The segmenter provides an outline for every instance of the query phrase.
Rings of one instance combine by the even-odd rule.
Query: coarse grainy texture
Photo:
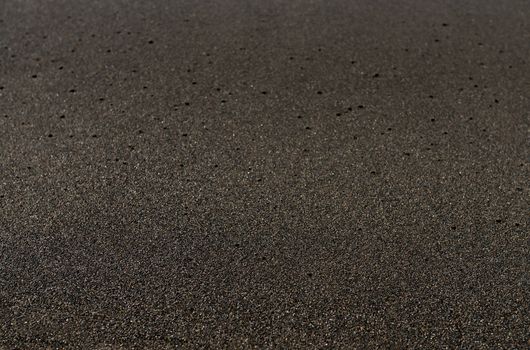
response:
[[[379,349],[383,348],[468,349],[522,349],[530,346],[529,226],[530,0],[395,1],[377,0],[179,0],[4,0],[0,2],[0,349],[157,349],[184,348]]]

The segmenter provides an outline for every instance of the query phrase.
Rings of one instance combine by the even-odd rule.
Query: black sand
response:
[[[0,4],[0,348],[84,348],[88,349],[169,348],[425,348],[522,349],[529,346],[528,124],[530,107],[530,2],[525,0],[409,1],[116,1],[4,0]]]

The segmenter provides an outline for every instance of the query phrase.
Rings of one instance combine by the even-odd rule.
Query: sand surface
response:
[[[529,345],[529,246],[528,211],[530,80],[530,2],[526,0],[405,1],[278,1],[5,0],[0,2],[0,349],[136,349],[205,348],[352,349],[415,348],[522,349]]]

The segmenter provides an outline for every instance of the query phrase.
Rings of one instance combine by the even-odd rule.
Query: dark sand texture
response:
[[[124,0],[2,0],[0,6],[0,349],[137,349],[203,348],[354,349],[409,348],[524,349],[530,345],[529,286],[529,215],[530,0],[397,1],[235,0],[154,1]]]

